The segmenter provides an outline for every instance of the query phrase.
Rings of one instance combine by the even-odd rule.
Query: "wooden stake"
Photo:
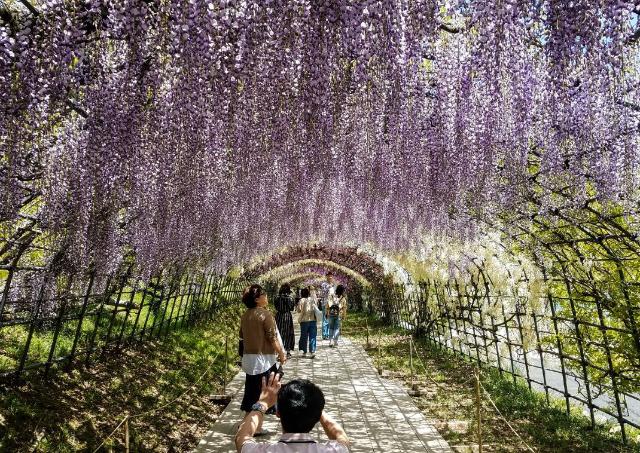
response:
[[[482,431],[481,408],[481,404],[480,381],[480,371],[478,367],[476,369],[476,401],[477,423],[478,439],[479,453],[482,453],[483,449],[482,436]]]
[[[228,336],[225,336],[225,366],[223,376],[223,395],[226,395],[226,389],[228,369]]]
[[[128,416],[127,419],[125,421],[125,452],[128,453],[130,452],[129,437],[129,423]]]
[[[368,318],[365,318],[366,324],[366,348],[369,349],[370,349],[369,331]]]
[[[378,339],[378,371],[379,375],[382,375],[381,358],[381,337],[379,334]]]
[[[413,342],[411,337],[409,338],[410,356],[410,362],[411,382],[411,388],[414,389],[415,383],[414,378],[413,357]]]

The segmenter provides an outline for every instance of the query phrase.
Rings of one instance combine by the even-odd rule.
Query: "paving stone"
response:
[[[326,404],[325,410],[341,423],[351,440],[351,452],[404,452],[452,452],[450,448],[434,427],[431,421],[427,420],[401,385],[396,382],[379,376],[373,362],[360,345],[352,342],[347,338],[342,338],[338,348],[329,348],[327,341],[319,340],[316,359],[304,358],[297,350],[284,367],[284,382],[296,378],[306,378],[318,384],[325,394]],[[245,374],[240,371],[229,385],[227,391],[235,397],[197,446],[196,453],[212,452],[219,453],[234,452],[233,436],[244,413],[240,409]],[[276,416],[265,416],[264,426],[274,434],[260,439],[266,441],[277,441],[282,430]],[[326,437],[319,423],[311,433],[320,441],[325,441]],[[296,322],[296,339],[299,334]]]

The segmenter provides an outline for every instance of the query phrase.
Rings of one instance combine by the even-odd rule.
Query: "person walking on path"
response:
[[[314,299],[310,298],[310,292],[308,288],[303,288],[301,292],[302,297],[298,306],[300,327],[299,349],[303,352],[303,357],[306,357],[307,349],[311,353],[311,358],[315,358],[317,329],[317,320],[316,316],[317,310]]]
[[[324,394],[318,386],[307,380],[301,379],[292,380],[282,387],[279,375],[271,374],[263,381],[262,390],[259,400],[241,422],[235,438],[235,445],[238,453],[348,453],[350,442],[345,430],[324,411],[325,401]],[[265,411],[276,403],[283,433],[277,443],[257,443],[253,438],[256,432],[256,426],[261,426]],[[310,432],[319,421],[329,441],[324,442],[317,442]]]
[[[284,365],[287,360],[278,331],[274,317],[267,308],[268,303],[267,294],[260,285],[254,284],[244,290],[242,300],[247,309],[241,318],[240,335],[242,358],[242,368],[246,375],[243,398],[240,409],[249,413],[260,396],[263,378],[277,371],[277,361]],[[256,428],[257,435],[263,434],[261,422]],[[267,408],[270,413],[275,413],[274,408]]]
[[[322,339],[329,339],[329,330],[328,319],[325,314],[328,306],[333,300],[335,295],[335,288],[332,271],[326,274],[326,281],[322,283],[321,287],[322,291],[321,296],[322,296],[319,308],[323,314],[322,317]]]
[[[329,347],[337,346],[340,333],[341,321],[346,318],[347,306],[347,298],[345,293],[345,289],[343,285],[338,285],[335,291],[335,297],[330,302],[326,309],[326,316],[328,317],[329,337]]]
[[[294,309],[295,303],[291,295],[291,289],[289,284],[285,283],[280,287],[279,294],[274,303],[274,306],[276,310],[275,320],[283,342],[283,347],[287,354],[288,359],[291,355],[291,351],[295,350],[295,338],[293,322],[293,318],[291,313]]]

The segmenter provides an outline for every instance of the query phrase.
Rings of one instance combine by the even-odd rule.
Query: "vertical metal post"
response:
[[[85,366],[89,366],[91,355],[94,349],[94,344],[97,333],[102,315],[102,313],[106,298],[110,297],[110,291],[109,289],[113,275],[110,275],[105,283],[105,287],[98,310],[95,317],[94,327],[87,347],[85,361]]]
[[[28,334],[18,368],[16,371],[16,377],[18,378],[24,369],[30,345],[36,325],[39,319],[40,312],[43,302],[45,290],[49,282],[50,275],[48,273],[44,278],[41,286],[36,304],[33,310]]]
[[[543,383],[545,394],[547,404],[550,404],[549,387],[547,381],[546,374],[546,370],[544,360],[544,351],[542,347],[536,314],[533,311],[532,315],[533,319],[536,338],[537,349],[540,359],[540,368],[542,373]]]
[[[156,335],[158,337],[160,336],[166,315],[172,296],[173,286],[177,279],[177,288],[175,289],[176,295],[174,298],[174,305],[175,303],[175,297],[177,297],[177,293],[179,292],[182,278],[182,273],[177,270],[176,269],[176,274],[172,278],[169,284],[169,289],[167,294],[166,301],[158,327]],[[154,318],[154,322],[150,333],[150,337],[153,333],[153,329],[155,328],[157,319],[157,314]],[[161,298],[160,304],[162,304],[162,300]]]
[[[505,335],[507,340],[506,343],[508,348],[509,354],[511,372],[514,384],[517,382],[517,373],[515,367],[513,356],[512,345],[511,339],[509,333],[509,325],[504,307],[504,303],[500,300],[502,314],[504,321]]]
[[[171,310],[167,319],[167,325],[164,336],[166,336],[169,332],[173,318],[173,315],[176,307],[176,303],[179,295],[180,299],[178,310],[178,314],[183,302],[184,297],[186,291],[188,294],[190,283],[190,279],[187,274],[185,282],[185,285],[181,285],[182,278],[179,283],[177,292],[171,305]],[[176,319],[176,325],[177,323],[177,317]]]
[[[564,392],[565,406],[567,415],[571,414],[568,388],[567,381],[566,369],[564,360],[565,356],[563,350],[563,346],[561,339],[560,331],[558,327],[558,319],[556,315],[555,303],[550,292],[548,292],[547,295],[549,302],[549,306],[551,310],[551,318],[556,340],[556,346],[561,368]]]
[[[141,313],[144,308],[145,298],[146,300],[148,284],[145,281],[139,308],[138,309],[134,323],[128,339],[128,343],[130,343],[134,340],[136,331],[139,323]]]
[[[71,350],[69,356],[68,366],[70,367],[74,359],[77,346],[80,337],[82,332],[82,327],[84,319],[87,309],[89,300],[95,277],[95,275],[92,271],[83,300],[83,304],[80,312],[75,334]]]
[[[136,292],[136,288],[137,289],[140,283],[140,279],[139,278],[135,280],[134,285],[131,289],[131,293],[127,305],[125,309],[125,316],[122,323],[118,337],[116,348],[119,348],[121,345],[125,330],[126,330],[126,326],[131,310]]]
[[[116,299],[105,338],[104,344],[102,350],[103,357],[107,350],[117,315],[121,297],[128,278],[131,267],[129,267],[125,273],[125,274],[120,277],[121,281],[120,286],[118,290],[118,295]]]
[[[207,288],[208,276],[203,274],[201,280],[196,298],[199,302],[198,306],[196,307],[195,303],[192,302],[189,309],[189,313],[187,321],[187,324],[190,325],[195,321],[200,320],[204,311],[205,301]],[[199,314],[195,312],[196,309],[199,310]]]
[[[617,415],[618,422],[621,427],[621,431],[623,442],[627,443],[627,437],[625,427],[622,407],[619,389],[618,388],[616,376],[617,376],[612,359],[610,347],[610,340],[607,334],[607,326],[605,322],[605,319],[600,300],[596,299],[595,301],[599,319],[599,327],[601,332],[610,375],[615,402],[618,416]]]
[[[491,362],[489,355],[487,343],[487,338],[484,317],[483,318],[482,301],[481,296],[479,293],[479,289],[476,283],[475,288],[478,306],[478,312],[480,324],[482,327],[482,335],[484,354],[486,363],[490,364]]]
[[[440,351],[442,351],[444,346],[446,348],[446,333],[445,328],[441,320],[443,316],[444,311],[442,306],[440,297],[438,291],[438,286],[436,282],[433,282],[433,284],[429,283],[429,289],[433,288],[432,289],[434,299],[435,298],[437,306],[437,315],[434,316],[436,320],[435,324],[437,336],[437,343]],[[428,301],[428,295],[426,300]]]
[[[187,283],[184,291],[182,292],[176,314],[174,325],[174,329],[178,328],[178,324],[180,320],[182,307],[184,302],[185,307],[188,307],[190,300],[192,301],[193,297],[192,296],[193,277],[187,276]],[[171,317],[170,317],[167,329],[167,334],[171,326]],[[186,295],[186,302],[183,301]]]
[[[149,303],[147,312],[143,326],[140,335],[140,340],[141,342],[147,330],[148,321],[152,311],[152,304],[155,304],[156,299],[157,295],[156,291],[156,287],[154,286],[153,292]],[[157,284],[161,286],[159,298],[160,304],[161,304],[164,297],[165,287],[166,285],[162,284],[162,272],[156,279]],[[149,336],[151,336],[155,327],[157,320],[157,311],[154,315],[153,321],[151,327],[149,331]]]
[[[15,260],[14,258],[14,262],[10,268],[9,268],[2,295],[0,302],[0,318],[4,310],[5,305],[8,299],[10,289],[14,273]]]
[[[527,351],[524,344],[523,337],[523,330],[521,321],[520,310],[519,304],[516,304],[516,318],[519,335],[520,342],[520,346],[522,350],[525,369],[527,384],[530,390],[532,389],[531,379],[530,375],[528,358],[527,357]]]
[[[580,357],[580,363],[582,370],[583,380],[585,387],[592,429],[596,426],[589,376],[587,367],[588,363],[585,358],[584,345],[584,341],[577,312],[575,305],[572,288],[568,280],[566,267],[562,265],[565,286],[569,300],[573,321],[576,341]],[[622,435],[625,436],[624,431],[624,425],[622,425]]]
[[[460,332],[458,323],[457,318],[461,318],[462,329],[462,333],[461,338],[464,338],[465,350],[464,353],[462,347],[462,342],[461,340],[460,349],[461,353],[469,357],[470,360],[473,360],[471,351],[470,342],[468,339],[469,334],[466,323],[465,318],[465,308],[462,302],[463,297],[461,293],[460,286],[457,280],[454,279],[455,285],[455,291],[456,293],[455,298],[459,312],[459,316],[456,316],[456,328],[458,331],[460,337]],[[474,333],[474,342],[475,340],[475,331]],[[475,343],[477,353],[477,342],[476,345]],[[469,312],[469,316],[471,316],[470,311]],[[479,363],[479,357],[478,360]]]
[[[66,311],[66,308],[69,303],[69,293],[74,278],[72,275],[67,277],[68,280],[64,290],[63,300],[58,310],[58,315],[56,318],[56,322],[53,336],[44,372],[45,379],[47,378],[54,359],[57,342],[61,328],[62,328],[63,318]]]
[[[500,341],[497,334],[497,328],[495,324],[495,317],[492,315],[490,315],[491,325],[491,331],[493,334],[493,340],[496,352],[496,358],[498,370],[501,377],[503,373],[502,362],[502,357],[500,353],[499,347]]]

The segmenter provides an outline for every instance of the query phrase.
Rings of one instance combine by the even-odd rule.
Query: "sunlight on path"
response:
[[[307,378],[319,385],[325,394],[327,411],[342,423],[351,440],[351,452],[451,452],[450,448],[433,426],[429,424],[403,388],[397,383],[379,377],[371,360],[361,346],[344,337],[338,348],[328,348],[328,341],[320,341],[315,359],[302,358],[297,350],[285,366],[285,381],[295,378]],[[245,373],[239,372],[229,386],[229,391],[235,394],[233,400],[198,445],[197,452],[234,452],[233,436],[244,413],[239,410]],[[278,419],[274,416],[266,416],[264,426],[274,434],[260,439],[266,441],[277,441],[281,433]],[[319,423],[313,431],[318,440],[327,440]],[[296,322],[296,340],[299,333]]]

